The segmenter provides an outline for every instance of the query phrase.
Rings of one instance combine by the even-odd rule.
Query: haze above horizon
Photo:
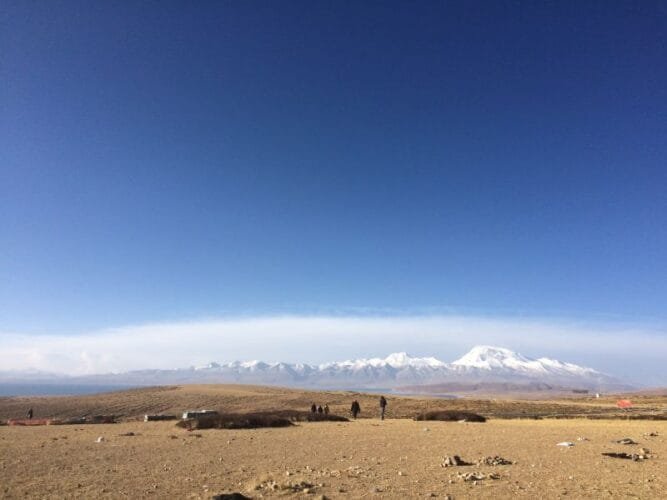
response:
[[[610,338],[617,351],[604,355],[583,351],[575,361],[594,366],[624,359],[649,360],[641,369],[658,378],[667,335],[667,8],[660,2],[581,3],[465,2],[227,2],[93,3],[6,1],[0,9],[0,293],[1,361],[22,358],[37,365],[58,363],[59,347],[39,348],[40,342],[84,338],[90,351],[101,331],[152,331],[233,318],[271,319],[270,329],[288,345],[260,344],[261,327],[246,341],[258,349],[299,350],[314,358],[324,348],[335,358],[403,351],[440,355],[460,332],[514,348],[556,357]],[[310,346],[282,331],[284,317],[321,319]],[[327,341],[327,318],[339,318],[345,333],[366,317],[354,348]],[[393,347],[369,352],[383,338],[372,329],[394,320],[404,329],[387,335]],[[564,331],[570,345],[558,345],[555,331]],[[500,335],[511,323],[524,333]],[[103,353],[86,353],[104,366]],[[428,318],[439,317],[440,335]],[[421,338],[414,329],[430,324]]]

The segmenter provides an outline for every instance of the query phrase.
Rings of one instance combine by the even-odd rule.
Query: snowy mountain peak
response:
[[[446,363],[432,357],[420,358],[411,356],[405,352],[401,352],[391,354],[385,358],[375,358],[350,360],[339,362],[327,363],[319,366],[320,369],[335,369],[344,368],[356,370],[362,370],[374,368],[384,368],[388,367],[396,369],[413,368],[436,368],[447,367]]]
[[[402,368],[411,366],[414,367],[422,367],[426,366],[433,367],[440,367],[445,366],[445,363],[432,357],[421,358],[409,356],[406,352],[402,352],[390,354],[383,360],[386,364],[396,368]]]
[[[388,364],[395,366],[401,366],[409,363],[410,357],[406,352],[401,352],[397,353],[393,353],[386,357],[384,361]]]
[[[351,388],[399,388],[423,386],[442,386],[450,383],[459,390],[463,387],[473,387],[486,383],[528,387],[535,383],[552,385],[557,388],[569,388],[597,390],[615,388],[624,390],[629,387],[617,379],[591,369],[570,363],[547,358],[532,359],[505,348],[483,345],[472,348],[467,354],[450,364],[431,357],[413,357],[405,352],[397,352],[382,358],[359,359],[315,365],[295,363],[251,361],[215,362],[196,368],[161,370],[142,370],[120,374],[95,375],[90,378],[67,378],[69,382],[85,381],[99,383],[101,379],[116,384],[155,385],[193,383],[245,383],[340,389]],[[34,380],[42,375],[0,373],[0,381]]]
[[[451,364],[458,370],[478,370],[497,373],[504,372],[511,372],[522,375],[536,377],[582,377],[591,376],[595,377],[603,375],[595,370],[577,365],[547,358],[532,359],[505,348],[489,346],[476,346],[465,355]]]
[[[485,369],[502,368],[515,368],[533,361],[520,354],[505,348],[483,345],[474,347],[466,354],[451,364],[455,366],[470,367]]]

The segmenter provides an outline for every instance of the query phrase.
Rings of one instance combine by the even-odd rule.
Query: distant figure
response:
[[[357,417],[357,416],[361,411],[360,405],[359,404],[357,400],[354,400],[351,406],[351,412],[355,420]]]
[[[381,396],[380,399],[381,419],[382,420],[384,420],[386,407],[387,405],[387,401],[384,396]]]
[[[324,410],[324,414],[327,415],[328,415],[330,410],[327,403],[326,405],[325,403]]]
[[[32,419],[33,417],[33,410],[34,409],[30,408],[27,413],[28,419]]]
[[[380,420],[384,420],[384,413],[387,408],[387,401],[384,396],[380,396]]]
[[[319,407],[318,405],[317,411],[320,415],[321,414],[323,413],[323,409],[321,405]]]
[[[311,413],[315,413],[317,412],[317,408],[314,402],[311,406]]]

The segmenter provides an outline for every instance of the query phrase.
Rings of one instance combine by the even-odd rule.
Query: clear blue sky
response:
[[[346,2],[342,1],[300,2],[90,2],[5,0],[0,8],[0,332],[73,332],[118,325],[222,315],[356,311],[442,310],[478,314],[516,314],[665,322],[667,295],[667,9],[664,2]]]

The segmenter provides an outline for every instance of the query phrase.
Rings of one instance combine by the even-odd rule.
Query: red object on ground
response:
[[[629,408],[633,406],[632,402],[629,400],[620,400],[615,404],[620,408],[625,409]]]

